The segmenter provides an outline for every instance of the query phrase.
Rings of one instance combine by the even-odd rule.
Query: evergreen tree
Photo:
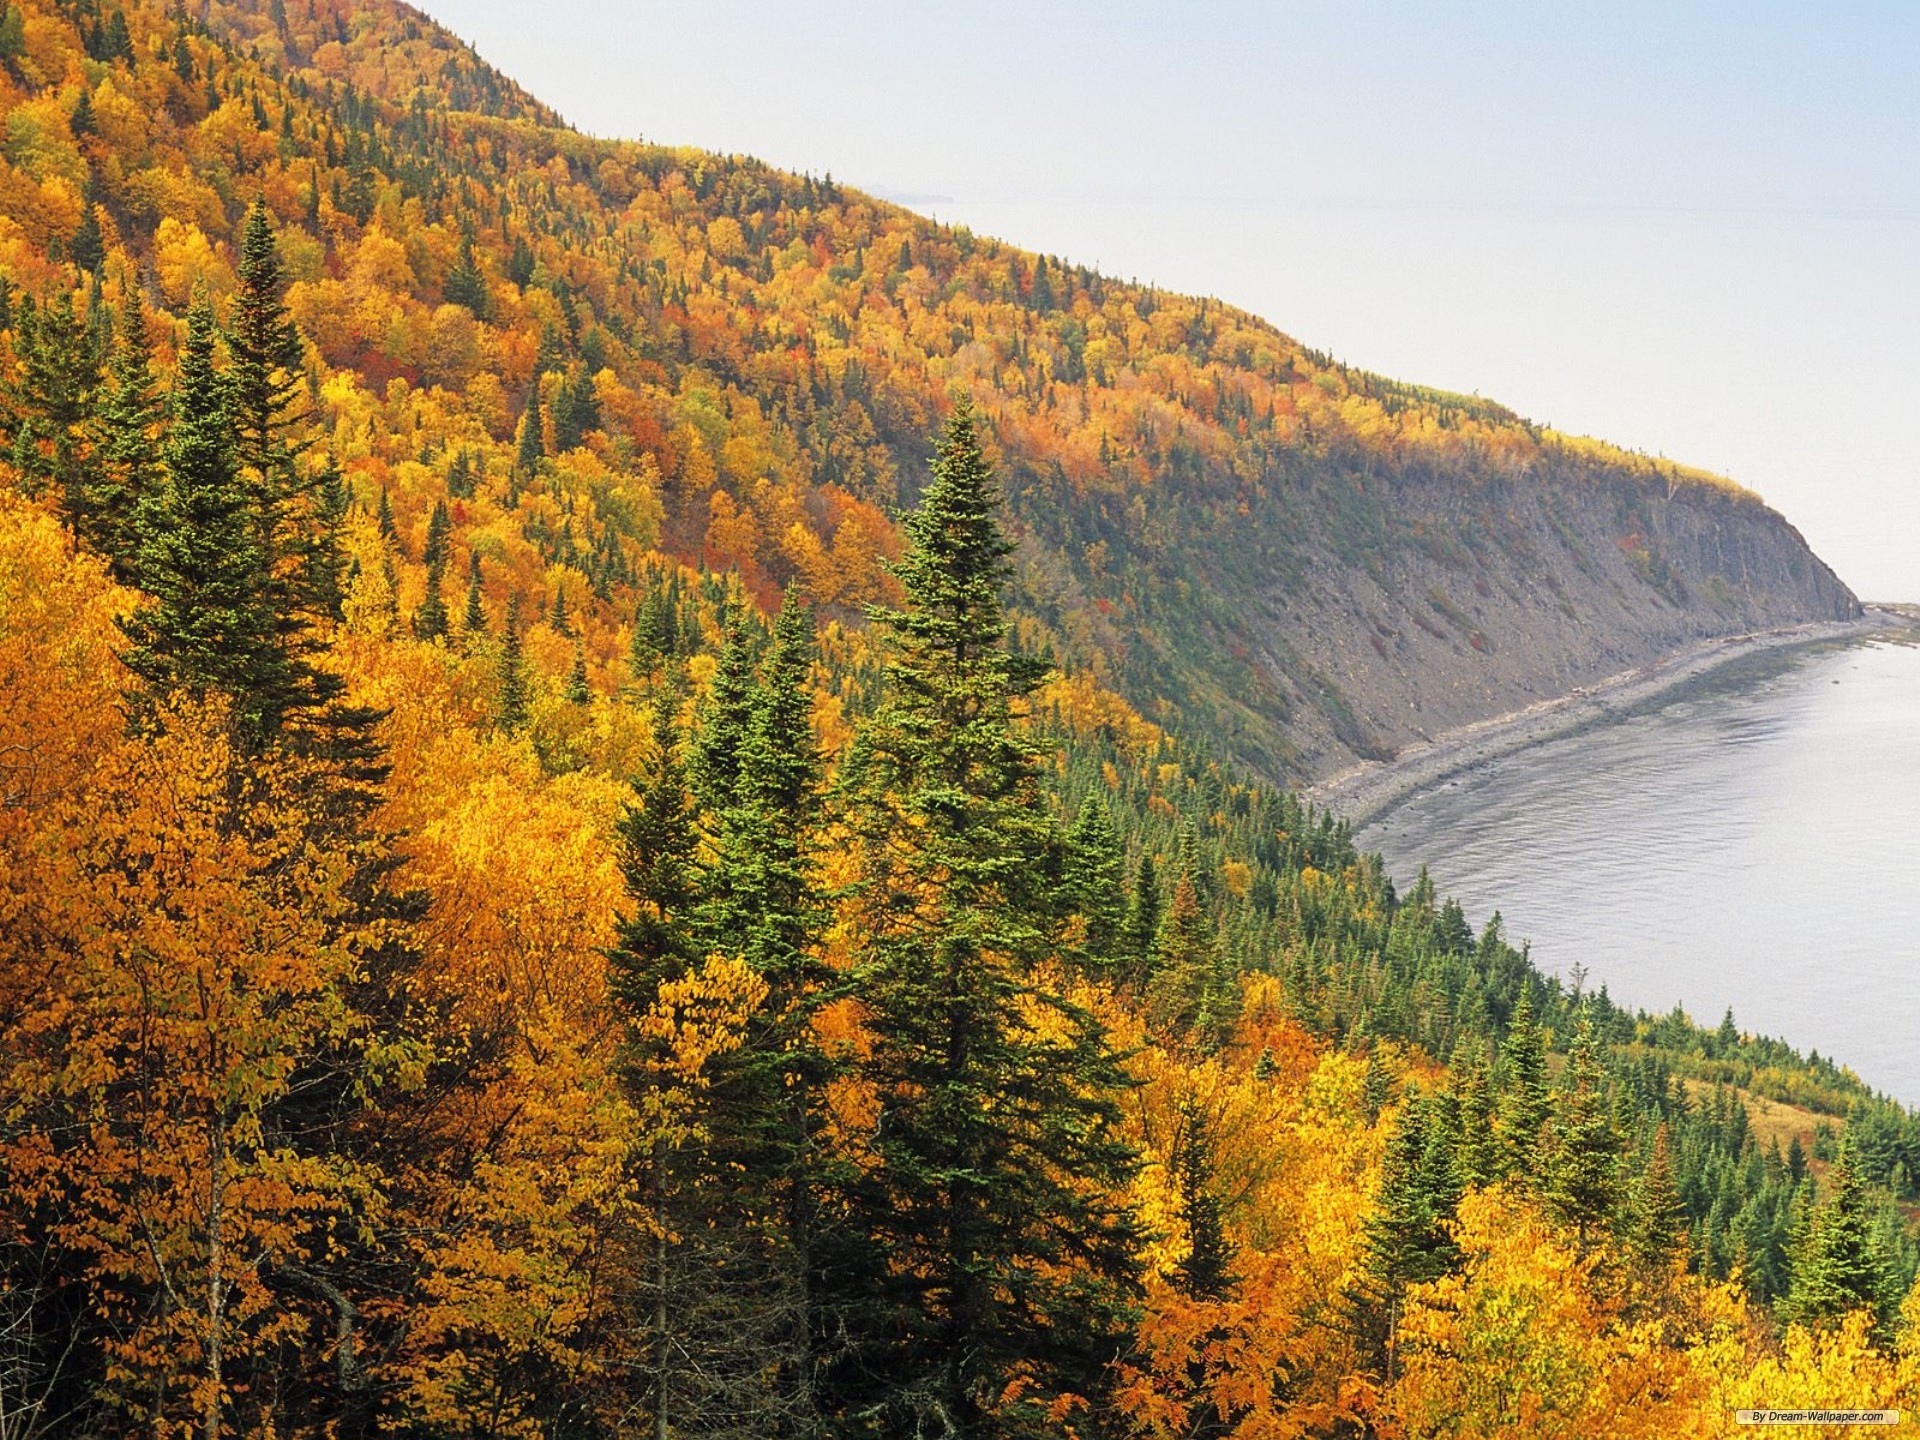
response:
[[[530,246],[524,235],[518,235],[515,239],[506,267],[507,276],[518,288],[525,289],[533,278],[536,262]]]
[[[570,704],[582,706],[589,704],[592,698],[583,643],[576,641],[573,661],[564,695]]]
[[[1485,1051],[1478,1045],[1464,1042],[1456,1048],[1451,1068],[1455,1081],[1455,1110],[1458,1135],[1455,1160],[1464,1185],[1484,1186],[1493,1182],[1501,1174],[1499,1140],[1495,1126],[1495,1101]]]
[[[1396,1368],[1396,1335],[1400,1306],[1408,1286],[1440,1278],[1459,1264],[1459,1253],[1447,1228],[1464,1188],[1439,1107],[1433,1099],[1410,1090],[1397,1117],[1384,1160],[1374,1210],[1366,1223],[1360,1279],[1347,1297],[1348,1312],[1378,1374],[1391,1382]]]
[[[652,1006],[662,983],[682,978],[697,957],[692,938],[691,915],[698,892],[696,817],[674,725],[675,694],[658,694],[650,723],[654,760],[632,783],[633,794],[617,822],[617,846],[626,897],[633,909],[618,922],[616,943],[609,953],[614,990],[630,1017],[637,1019]]]
[[[14,433],[13,461],[29,494],[51,489],[59,499],[63,515],[76,534],[84,536],[94,525],[90,479],[93,408],[100,377],[100,359],[87,317],[76,309],[72,295],[64,292],[43,305],[22,304],[15,318],[16,346],[20,362],[19,380],[11,387]]]
[[[932,481],[906,524],[911,549],[897,567],[908,608],[873,612],[887,644],[887,693],[864,733],[858,816],[858,975],[872,1043],[862,1069],[880,1103],[870,1169],[854,1194],[863,1229],[887,1260],[874,1274],[844,1277],[871,1286],[865,1301],[844,1311],[862,1323],[863,1366],[838,1373],[854,1390],[842,1403],[894,1434],[1005,1435],[1038,1421],[1064,1395],[1097,1395],[1126,1344],[1140,1237],[1115,1195],[1135,1163],[1117,1128],[1121,1067],[1097,1021],[1059,996],[1045,977],[1053,910],[1047,861],[1054,844],[1034,751],[1014,723],[1016,709],[1041,672],[1008,654],[1001,599],[1010,547],[994,518],[995,488],[967,407],[959,406],[936,447]]]
[[[503,642],[500,654],[497,708],[497,725],[510,735],[524,729],[530,717],[530,693],[521,640],[519,596],[517,592],[509,596]]]
[[[806,848],[820,819],[820,763],[811,729],[810,668],[813,650],[811,622],[795,591],[788,590],[758,679],[752,669],[750,629],[743,618],[731,619],[689,765],[690,781],[709,811],[717,860],[700,929],[709,945],[744,954],[759,969],[783,973],[799,963],[823,914],[811,896],[812,864]],[[784,916],[789,927],[770,958],[757,936]],[[804,914],[810,923],[798,926],[794,914]]]
[[[69,257],[83,274],[97,274],[106,259],[104,238],[96,207],[90,201],[83,204],[81,220],[68,246]]]
[[[685,978],[699,958],[692,938],[691,913],[698,893],[697,832],[692,798],[687,789],[674,724],[677,695],[660,694],[652,716],[653,762],[632,783],[634,793],[616,823],[617,851],[629,909],[620,916],[609,958],[611,991],[628,1024],[622,1060],[622,1078],[643,1112],[654,1107],[670,1045],[644,1022],[657,1003],[663,985]],[[689,1261],[699,1253],[690,1242],[704,1231],[704,1224],[689,1224],[689,1195],[698,1195],[699,1172],[688,1173],[695,1157],[683,1141],[664,1135],[656,1139],[644,1163],[644,1201],[651,1213],[653,1254],[642,1279],[638,1323],[642,1348],[643,1396],[657,1436],[674,1434],[697,1378],[687,1362],[709,1359],[694,1333],[697,1298],[712,1285],[713,1273],[695,1274]]]
[[[1379,1046],[1369,1048],[1362,1084],[1361,1103],[1367,1124],[1373,1125],[1391,1100],[1395,1075]]]
[[[397,629],[399,618],[399,580],[390,549],[383,552],[381,559],[382,587],[380,592],[382,613],[386,623],[383,633],[390,633]]]
[[[1205,1121],[1194,1105],[1185,1102],[1181,1108],[1181,1130],[1172,1166],[1187,1243],[1186,1251],[1173,1270],[1173,1284],[1188,1300],[1217,1305],[1229,1299],[1234,1289],[1233,1250],[1225,1231],[1221,1205],[1215,1190],[1213,1158]],[[1225,1325],[1211,1327],[1187,1366],[1188,1440],[1216,1440],[1229,1434],[1237,1417],[1230,1403],[1223,1402],[1218,1362],[1210,1363],[1209,1351],[1230,1337]]]
[[[636,608],[629,651],[638,675],[649,675],[665,661],[675,658],[680,648],[680,622],[672,589],[650,575],[646,591]]]
[[[1191,869],[1182,869],[1156,939],[1148,995],[1149,1011],[1156,1022],[1174,1034],[1192,1033],[1203,1046],[1217,1043],[1226,1014],[1226,981],[1213,920],[1201,907]]]
[[[285,693],[285,661],[278,644],[278,620],[251,495],[240,473],[226,388],[215,368],[215,324],[211,305],[202,291],[189,309],[187,336],[181,352],[161,480],[143,492],[134,515],[135,561],[140,586],[154,599],[122,625],[132,645],[122,660],[159,694],[180,688],[198,696],[217,691],[232,697],[235,731],[248,746],[264,745],[279,727],[272,699]]]
[[[444,553],[428,563],[424,598],[413,619],[413,632],[417,638],[427,641],[444,639],[448,633],[449,616],[442,592],[444,577]]]
[[[1787,1172],[1793,1181],[1798,1182],[1806,1177],[1809,1168],[1804,1147],[1796,1133],[1790,1139],[1784,1162]]]
[[[1503,1174],[1527,1181],[1537,1178],[1540,1170],[1542,1132],[1553,1109],[1546,1060],[1546,1033],[1534,1018],[1531,987],[1523,984],[1500,1056],[1504,1072],[1500,1108],[1500,1134]]]
[[[1194,890],[1196,900],[1203,910],[1212,912],[1216,898],[1216,889],[1209,868],[1203,855],[1193,821],[1189,818],[1182,820],[1178,830],[1176,847],[1175,874],[1186,877]],[[1208,806],[1209,802],[1203,794],[1198,801],[1202,807]],[[1217,785],[1214,791],[1213,804],[1218,802]]]
[[[120,60],[130,62],[134,59],[134,50],[124,11],[117,6],[108,17],[101,45],[101,59],[108,61]]]
[[[1872,1215],[1851,1139],[1843,1136],[1837,1156],[1826,1175],[1820,1200],[1806,1219],[1791,1253],[1791,1289],[1780,1307],[1781,1319],[1813,1326],[1830,1325],[1853,1311],[1865,1309],[1881,1314],[1886,1283],[1885,1267],[1874,1243]]]
[[[1067,861],[1064,883],[1067,902],[1081,919],[1084,927],[1083,948],[1088,959],[1098,965],[1109,965],[1116,959],[1124,920],[1125,886],[1124,853],[1107,806],[1097,798],[1084,799],[1067,838]]]
[[[329,455],[319,466],[313,481],[315,542],[306,548],[305,561],[306,575],[301,589],[315,617],[322,621],[339,622],[343,617],[347,570],[351,561],[340,539],[351,508],[351,492],[337,462]]]
[[[422,556],[423,563],[429,567],[439,565],[443,567],[447,558],[452,532],[452,523],[444,500],[437,499],[430,514]]]
[[[380,498],[376,516],[377,529],[380,537],[388,546],[397,546],[399,542],[397,527],[392,507],[390,490],[383,485],[380,492]]]
[[[443,290],[447,303],[465,306],[476,319],[483,320],[490,318],[490,297],[485,278],[479,268],[474,249],[472,231],[468,230],[463,236],[456,265],[448,274]]]
[[[470,653],[477,638],[486,633],[488,623],[484,604],[480,556],[477,551],[469,551],[469,581],[463,617],[463,635]]]
[[[1608,1104],[1604,1071],[1600,1065],[1590,1024],[1581,1019],[1566,1071],[1566,1082],[1558,1096],[1550,1123],[1544,1195],[1550,1213],[1577,1232],[1583,1245],[1591,1245],[1606,1233],[1613,1221],[1619,1201],[1619,1142]]]
[[[1174,1165],[1182,1221],[1188,1236],[1187,1252],[1175,1267],[1175,1280],[1182,1293],[1196,1300],[1224,1300],[1232,1288],[1232,1249],[1225,1232],[1221,1206],[1213,1187],[1213,1163],[1205,1125],[1197,1110],[1189,1104],[1182,1109],[1182,1134]]]
[[[138,287],[129,285],[122,305],[108,367],[108,382],[94,422],[94,464],[82,536],[111,560],[116,578],[131,583],[134,569],[132,519],[141,497],[156,479],[154,451],[164,412],[153,375],[146,318]]]
[[[601,422],[600,408],[590,375],[582,373],[563,381],[556,392],[553,413],[555,451],[563,453],[580,445],[588,432],[598,428]]]
[[[271,218],[263,203],[256,201],[248,212],[242,231],[236,290],[227,334],[228,374],[238,459],[255,496],[262,549],[277,566],[305,541],[303,503],[309,488],[295,472],[296,449],[289,432],[302,414],[303,348],[300,335],[283,302],[284,277]]]
[[[1136,872],[1120,937],[1120,951],[1129,967],[1142,975],[1153,954],[1160,927],[1162,899],[1156,869],[1151,855],[1143,851]]]
[[[519,480],[530,479],[535,476],[544,457],[543,417],[537,380],[522,417],[519,429],[514,466],[514,477]]]
[[[570,637],[573,632],[569,616],[564,587],[556,583],[548,620],[550,628],[560,637]]]
[[[721,652],[706,697],[700,709],[699,726],[688,764],[689,779],[704,811],[715,817],[734,806],[744,744],[751,722],[754,699],[754,652],[751,623],[743,607],[733,606],[726,618]]]
[[[1723,1057],[1729,1057],[1737,1050],[1740,1039],[1740,1033],[1734,1019],[1732,1009],[1728,1006],[1715,1035],[1715,1053]]]
[[[827,920],[816,856],[823,819],[822,766],[812,729],[813,622],[796,592],[788,590],[752,693],[727,804],[714,823],[716,857],[696,926],[705,946],[739,954],[767,984],[768,992],[738,1050],[717,1066],[711,1089],[709,1163],[731,1177],[727,1213],[743,1230],[760,1236],[762,1295],[741,1294],[742,1309],[780,1322],[755,1328],[781,1358],[774,1382],[778,1412],[808,1418],[816,1412],[815,1377],[840,1354],[837,1339],[853,1322],[834,1308],[831,1275],[851,1262],[844,1228],[822,1224],[822,1197],[845,1178],[817,1141],[825,1119],[826,1086],[836,1069],[813,1033],[812,1015],[835,991],[838,978],[820,951]]]
[[[448,494],[455,498],[472,498],[476,492],[476,477],[472,458],[465,449],[456,451],[449,466],[446,483]]]
[[[1635,1189],[1628,1241],[1632,1255],[1649,1272],[1663,1273],[1685,1249],[1688,1233],[1688,1216],[1674,1176],[1669,1126],[1663,1122],[1656,1130],[1648,1164]]]

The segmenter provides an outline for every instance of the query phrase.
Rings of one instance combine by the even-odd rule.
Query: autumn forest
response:
[[[1750,504],[1722,481],[1541,431],[1494,405],[1353,372],[1224,307],[1107,278],[743,159],[583,138],[411,8],[330,0],[29,0],[0,8],[0,1440],[40,1437],[1416,1437],[1729,1435],[1742,1405],[1920,1405],[1920,1120],[1828,1058],[1546,977],[1502,930],[1418,881],[1400,893],[1339,820],[1295,798],[1282,732],[1240,701],[1231,633],[1178,580],[1179,556],[1270,506],[1325,510],[1358,565],[1390,543],[1377,502],[1329,478],[1374,466],[1615,473]]]

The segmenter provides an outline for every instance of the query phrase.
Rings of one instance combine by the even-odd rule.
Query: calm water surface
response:
[[[1602,729],[1535,747],[1414,798],[1359,833],[1362,848],[1379,850],[1402,889],[1426,863],[1442,892],[1458,896],[1476,927],[1498,908],[1512,940],[1530,940],[1537,964],[1563,976],[1577,963],[1619,1003],[1660,1012],[1678,1004],[1709,1025],[1730,1005],[1742,1029],[1777,1035],[1850,1065],[1872,1086],[1920,1104],[1920,648],[1878,643],[1810,656],[1728,693],[1699,694]]]

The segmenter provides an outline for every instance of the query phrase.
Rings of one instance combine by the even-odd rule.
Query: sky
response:
[[[1292,3],[857,0],[778,4],[722,0],[425,0],[427,10],[584,131],[744,154],[852,184],[1021,246],[1246,308],[1308,345],[1380,374],[1495,398],[1537,421],[1732,475],[1782,511],[1864,599],[1920,601],[1920,111],[1920,4],[1618,3]]]

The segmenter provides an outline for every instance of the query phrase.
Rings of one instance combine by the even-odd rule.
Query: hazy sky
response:
[[[1865,598],[1920,599],[1920,3],[1884,4],[1366,3],[883,3],[600,0],[428,0],[426,8],[585,131],[743,153],[865,187],[1014,243],[1247,307],[1308,344],[1388,376],[1493,396],[1539,421],[1722,471],[1764,494]]]

